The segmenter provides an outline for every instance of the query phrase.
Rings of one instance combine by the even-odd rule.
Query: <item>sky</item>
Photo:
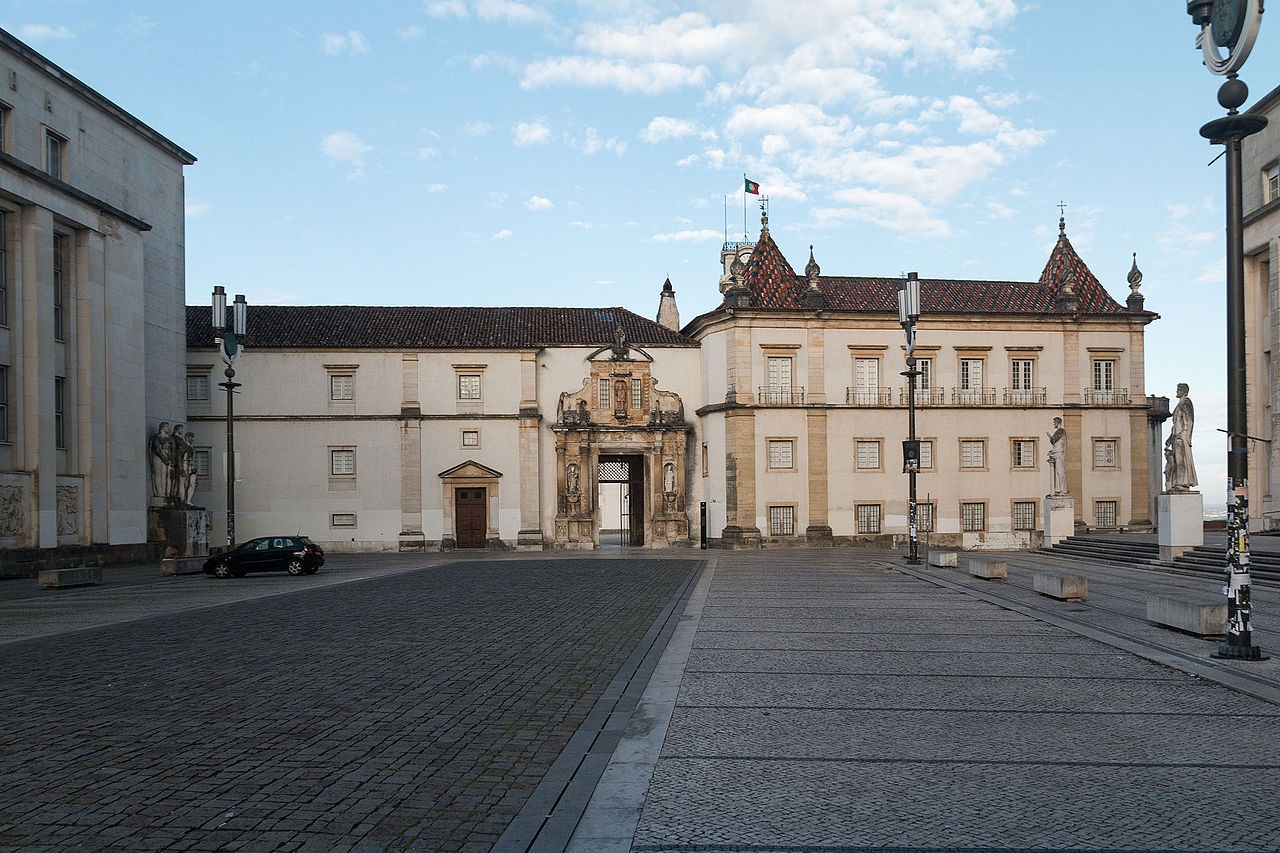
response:
[[[1174,397],[1176,382],[1188,381],[1197,410],[1196,461],[1207,506],[1223,503],[1225,469],[1225,279],[1223,163],[1197,129],[1219,115],[1216,78],[1203,67],[1184,3],[1152,0],[765,0],[658,2],[647,0],[404,0],[186,3],[89,0],[0,0],[0,25],[199,158],[186,172],[188,303],[206,305],[213,285],[223,284],[253,304],[361,304],[621,306],[654,317],[663,280],[670,275],[684,322],[718,305],[719,245],[743,237],[744,173],[769,197],[770,232],[798,271],[811,243],[825,274],[1036,280],[1056,239],[1061,202],[1071,242],[1110,293],[1123,303],[1135,251],[1147,308],[1162,315],[1146,331],[1147,393]],[[1255,101],[1280,83],[1280,21],[1267,21],[1241,76]],[[751,196],[746,235],[755,239],[760,215]]]

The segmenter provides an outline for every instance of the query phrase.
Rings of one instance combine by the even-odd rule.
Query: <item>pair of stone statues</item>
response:
[[[171,434],[169,422],[162,422],[149,442],[149,459],[152,478],[152,504],[184,507],[192,505],[196,489],[197,473],[194,457],[194,433],[185,432],[182,424],[174,425]]]

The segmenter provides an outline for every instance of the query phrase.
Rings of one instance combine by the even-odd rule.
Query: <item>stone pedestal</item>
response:
[[[1043,505],[1044,535],[1044,546],[1049,547],[1059,542],[1063,541],[1074,533],[1075,525],[1074,500],[1070,495],[1049,495],[1044,498]]]
[[[531,529],[527,530],[520,530],[517,534],[517,551],[539,551],[544,550],[544,539],[541,529]]]
[[[210,523],[208,510],[196,507],[151,507],[148,511],[148,542],[163,542],[165,547],[163,556],[171,558],[209,556],[209,535]]]
[[[1197,492],[1160,493],[1157,500],[1158,541],[1161,561],[1169,561],[1190,550],[1203,544],[1204,538],[1203,496]]]

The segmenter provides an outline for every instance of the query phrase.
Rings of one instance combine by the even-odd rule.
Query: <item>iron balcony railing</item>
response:
[[[946,401],[945,389],[941,387],[918,388],[915,391],[915,406],[931,406],[944,405]],[[898,397],[900,405],[908,405],[908,388],[904,387],[899,390]]]
[[[761,405],[783,406],[790,405],[800,405],[805,403],[805,387],[783,387],[761,386],[757,392],[757,402]]]
[[[952,390],[952,403],[956,405],[987,406],[996,406],[997,395],[994,387],[981,387],[979,388],[956,388]]]
[[[1119,388],[1115,389],[1102,389],[1086,388],[1083,392],[1084,403],[1088,405],[1129,405],[1129,398],[1128,389]]]
[[[893,389],[882,386],[864,387],[847,387],[846,394],[846,403],[850,405],[867,406],[884,406],[893,404]]]
[[[1005,388],[1003,396],[1004,405],[1013,406],[1034,406],[1045,405],[1047,400],[1047,388]]]

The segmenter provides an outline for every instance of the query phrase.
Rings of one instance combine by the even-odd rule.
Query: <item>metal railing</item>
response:
[[[1047,388],[1005,388],[1003,396],[1004,405],[1013,406],[1034,406],[1045,405],[1047,400]]]
[[[846,394],[846,403],[850,405],[867,406],[884,406],[893,404],[893,389],[883,386],[876,386],[872,387],[847,387]]]
[[[918,388],[915,391],[915,406],[931,406],[944,405],[946,401],[945,389],[941,387]],[[898,397],[899,405],[908,405],[908,389],[904,387],[898,390]]]
[[[1088,405],[1129,405],[1129,398],[1128,389],[1121,388],[1113,389],[1101,389],[1085,388],[1082,395],[1084,403]]]
[[[757,392],[757,403],[761,405],[781,406],[792,405],[805,404],[805,387],[785,387],[759,386]]]
[[[983,387],[981,388],[970,388],[966,389],[956,388],[952,390],[952,403],[956,405],[991,406],[996,405],[997,394],[994,387]]]

